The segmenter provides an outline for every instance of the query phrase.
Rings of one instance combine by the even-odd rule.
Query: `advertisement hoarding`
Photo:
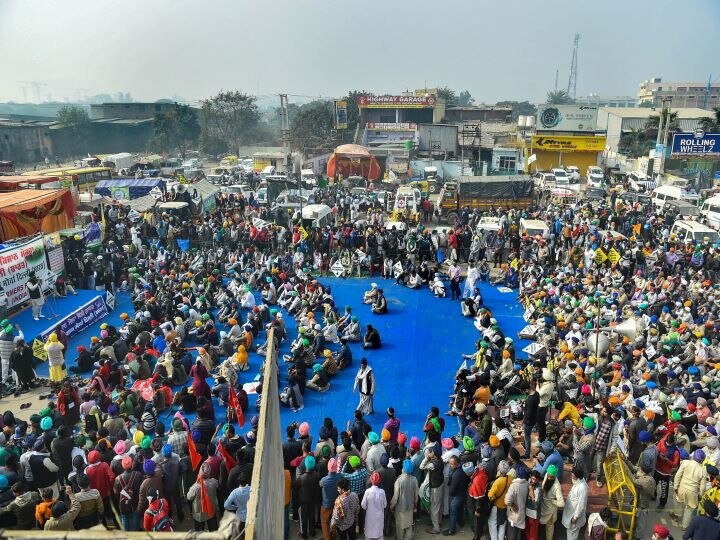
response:
[[[431,108],[435,106],[436,100],[435,96],[383,96],[367,95],[358,97],[357,102],[359,108]]]
[[[693,133],[677,133],[673,135],[671,151],[671,155],[680,157],[685,156],[696,156],[716,157],[720,156],[720,134],[713,134],[705,133],[701,130],[698,130]]]
[[[366,127],[370,130],[383,131],[417,131],[417,123],[412,123],[404,122],[398,123],[376,122],[368,122]]]
[[[544,131],[594,132],[597,127],[597,123],[598,107],[594,106],[580,105],[540,105],[536,115],[536,130]]]
[[[347,101],[343,100],[335,100],[334,104],[335,114],[335,128],[339,130],[343,130],[348,128]]]
[[[532,145],[533,151],[539,150],[569,152],[599,152],[604,151],[606,142],[606,137],[580,136],[556,136],[536,135],[532,137]]]

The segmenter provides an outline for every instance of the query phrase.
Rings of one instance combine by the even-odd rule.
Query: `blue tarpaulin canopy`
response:
[[[98,183],[95,188],[95,193],[101,195],[110,197],[114,199],[123,200],[135,199],[147,195],[156,187],[163,192],[166,190],[165,179],[161,178],[147,178],[137,179],[131,178],[121,179],[103,180]]]

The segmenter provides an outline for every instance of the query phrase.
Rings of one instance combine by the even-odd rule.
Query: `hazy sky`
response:
[[[194,101],[224,89],[237,89],[259,95],[288,94],[339,97],[351,88],[393,94],[403,90],[440,85],[471,92],[477,101],[491,103],[501,99],[539,100],[554,86],[556,69],[560,70],[559,87],[567,86],[574,32],[581,33],[577,94],[635,95],[639,81],[658,75],[667,81],[720,79],[720,69],[715,52],[720,36],[720,0],[631,0],[461,0],[366,0],[362,3],[345,0],[122,0],[0,0],[0,101],[23,101],[22,81],[41,81],[41,95],[58,100],[99,93],[130,92],[135,100],[153,100],[178,94]],[[26,87],[28,101],[35,101],[35,89]]]

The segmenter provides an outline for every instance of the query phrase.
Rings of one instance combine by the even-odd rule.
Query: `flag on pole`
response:
[[[235,390],[233,385],[230,385],[229,396],[228,401],[228,405],[234,409],[236,414],[238,425],[241,427],[243,427],[245,423],[245,416],[236,394]]]
[[[200,489],[201,511],[206,514],[211,518],[215,516],[215,514],[212,502],[206,488],[202,474],[200,474],[197,479]]]
[[[174,418],[179,418],[182,422],[188,434],[187,440],[188,444],[188,448],[191,460],[193,471],[197,470],[197,469],[202,461],[202,457],[198,451],[195,444],[194,440],[192,438],[192,433],[188,423],[184,416],[178,411],[174,414]]]
[[[221,440],[218,445],[218,449],[221,457],[225,465],[227,471],[229,471],[237,464],[236,460],[225,447]]]

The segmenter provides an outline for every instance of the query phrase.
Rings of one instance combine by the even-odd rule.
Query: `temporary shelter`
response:
[[[0,240],[5,241],[42,232],[52,233],[72,226],[75,209],[75,204],[69,189],[65,189],[48,190],[21,189],[0,194]]]
[[[380,166],[374,155],[371,154],[368,148],[359,145],[351,144],[346,144],[337,147],[327,163],[327,173],[329,177],[335,177],[338,173],[346,177],[353,175],[363,176],[369,180],[374,180],[380,178],[381,173]]]

